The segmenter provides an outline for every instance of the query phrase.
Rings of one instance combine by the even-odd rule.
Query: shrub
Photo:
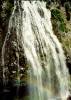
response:
[[[65,23],[61,13],[58,9],[52,9],[51,12],[52,20],[55,20],[58,25],[59,30],[63,32],[67,32],[66,24]]]

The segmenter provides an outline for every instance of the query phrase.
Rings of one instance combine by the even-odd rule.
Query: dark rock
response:
[[[67,56],[66,63],[69,70],[70,76],[71,74],[71,57],[69,56]]]
[[[44,17],[44,13],[42,9],[38,8],[38,11],[41,17],[43,18]]]
[[[70,95],[67,99],[67,100],[71,100],[71,96]]]

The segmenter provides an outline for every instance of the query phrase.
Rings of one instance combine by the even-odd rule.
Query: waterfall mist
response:
[[[6,36],[2,50],[2,56],[3,74],[3,79],[4,85],[7,81],[5,74],[4,74],[7,67],[5,69],[5,48],[6,42],[10,36],[11,34],[12,36],[11,30],[15,31],[15,33],[17,37],[17,41],[16,41],[18,45],[21,45],[23,52],[24,50],[24,55],[27,60],[28,71],[27,72],[28,77],[27,81],[28,87],[29,96],[28,100],[66,100],[66,99],[69,94],[69,89],[68,80],[69,76],[68,69],[66,68],[64,52],[63,53],[62,47],[56,36],[54,34],[52,29],[51,18],[51,13],[49,9],[46,9],[46,3],[42,1],[43,2],[37,1],[27,1],[21,0],[21,2],[18,1],[14,3],[14,9],[10,18],[8,30],[8,32]],[[21,80],[20,69],[21,69],[19,63],[19,55],[20,54],[16,53],[17,57],[17,80],[19,81],[19,85]],[[18,91],[19,89],[19,88],[20,84],[18,87]],[[27,65],[23,66],[26,67],[26,66]]]

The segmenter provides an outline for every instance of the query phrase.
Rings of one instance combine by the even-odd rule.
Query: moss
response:
[[[66,23],[65,25],[64,19],[59,9],[52,9],[51,12],[52,20],[55,20],[58,25],[58,29],[63,32],[67,32]]]
[[[67,53],[70,53],[71,51],[71,35],[69,34],[65,34],[67,35],[62,36],[62,43],[64,48]]]
[[[65,23],[60,23],[59,29],[63,32],[66,32],[67,34],[68,31],[66,27]]]
[[[51,12],[52,18],[57,20],[58,21],[64,22],[62,21],[64,21],[62,17],[61,18],[61,14],[59,10],[57,9],[52,9]]]
[[[13,8],[13,4],[9,2],[7,2],[7,6],[5,10],[5,13],[7,13],[7,17],[9,17],[11,14]]]

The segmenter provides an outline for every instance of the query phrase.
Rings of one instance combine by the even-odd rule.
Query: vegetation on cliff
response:
[[[71,65],[71,4],[70,0],[44,0],[44,1],[48,3],[46,3],[46,7],[51,10],[51,17],[54,33],[58,38],[59,40],[62,44],[63,48],[65,52],[67,64],[71,75],[71,67],[70,69]],[[17,37],[15,33],[14,35],[12,31],[12,35],[10,35],[9,39],[7,41],[5,48],[6,52],[5,59],[5,73],[4,73],[6,76],[6,82],[7,80],[9,81],[8,85],[8,89],[9,87],[13,92],[14,93],[13,83],[14,84],[19,85],[19,83],[22,85],[20,86],[22,91],[24,91],[25,88],[27,83],[29,82],[26,82],[28,77],[27,74],[28,69],[27,60],[24,55],[24,51],[23,51],[21,46],[17,43]],[[12,12],[13,10],[14,4],[14,0],[0,0],[0,85],[2,88],[3,72],[2,73],[3,69],[1,55],[2,48],[5,38],[5,37],[7,33],[9,20]],[[19,57],[19,62],[20,70],[18,70],[18,55]],[[18,77],[19,73],[20,75],[21,82],[18,81]],[[25,92],[20,93],[20,95],[27,94],[26,91],[27,93],[26,89]],[[25,96],[25,100],[28,100],[28,96]],[[39,11],[41,14],[43,18],[43,13]],[[22,0],[18,0],[20,1]],[[41,1],[43,0],[41,0],[39,0]],[[24,87],[22,87],[23,85]]]
[[[46,7],[50,9],[51,11],[51,16],[53,28],[54,32],[57,36],[59,40],[62,44],[63,47],[65,51],[66,56],[69,57],[69,61],[71,58],[71,33],[70,35],[71,29],[71,23],[70,25],[71,19],[71,4],[70,0],[44,0],[46,3],[47,1],[46,6]],[[1,62],[1,52],[5,37],[8,29],[8,25],[10,16],[13,9],[14,4],[14,0],[1,0],[0,3],[0,67],[1,65],[0,70],[0,77],[2,73],[1,71],[2,69]],[[9,71],[13,72],[11,71],[14,70],[12,69],[17,70],[16,67],[15,63],[14,65],[13,63],[12,67],[11,65],[11,63],[14,61],[12,60],[17,58],[16,55],[16,47],[15,49],[13,48],[14,46],[12,43],[14,42],[12,41],[11,45],[10,42],[7,47],[8,47],[7,50],[10,48],[11,50],[9,50],[8,55],[9,53],[8,58],[9,56],[8,61],[8,63],[6,65],[7,67],[8,65]],[[22,62],[22,61],[24,58],[21,53],[22,53],[21,49],[20,51],[18,51],[20,55],[21,66],[24,66]],[[12,77],[12,74],[11,77],[9,72],[8,75],[9,73],[10,78],[15,77],[16,74],[17,76],[17,73],[14,73]],[[25,70],[24,68],[24,72],[26,72]],[[21,73],[23,72],[21,69]],[[12,57],[13,54],[13,59]],[[41,0],[39,0],[41,1],[43,0]],[[12,52],[10,51],[12,50]],[[10,61],[10,64],[9,63]]]

